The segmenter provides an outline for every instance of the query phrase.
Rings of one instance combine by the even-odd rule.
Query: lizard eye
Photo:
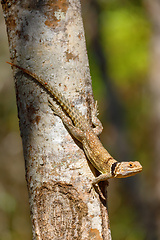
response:
[[[128,165],[131,167],[133,167],[133,164],[131,163]]]

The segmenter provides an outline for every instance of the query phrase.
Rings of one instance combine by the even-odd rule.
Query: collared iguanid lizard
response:
[[[92,185],[94,186],[101,181],[105,181],[111,178],[124,178],[132,176],[142,171],[142,166],[138,161],[120,162],[116,161],[108,152],[103,146],[98,137],[98,136],[102,131],[103,127],[102,127],[101,123],[97,117],[97,108],[95,103],[95,108],[92,115],[92,126],[87,120],[80,112],[77,108],[73,107],[73,104],[68,100],[55,88],[53,88],[46,83],[43,79],[39,77],[35,74],[15,64],[7,62],[9,64],[21,70],[30,76],[44,88],[60,105],[62,109],[55,107],[49,100],[49,104],[54,113],[60,117],[64,125],[68,128],[70,132],[76,139],[82,143],[84,151],[88,159],[92,164],[101,174],[93,180]]]

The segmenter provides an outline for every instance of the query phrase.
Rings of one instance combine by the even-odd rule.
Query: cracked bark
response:
[[[31,213],[33,239],[103,239],[107,240],[111,238],[106,202],[102,202],[93,190],[89,193],[91,182],[94,177],[94,170],[88,163],[81,147],[72,137],[64,126],[59,118],[53,114],[47,103],[49,96],[44,90],[22,72],[13,67],[20,130],[22,139],[25,163],[26,177],[28,188]],[[83,27],[81,16],[80,0],[60,1],[31,1],[1,1],[7,29],[11,60],[16,64],[28,69],[45,79],[48,84],[55,86],[78,108],[89,118],[90,118],[94,100],[93,99],[91,81]],[[103,188],[106,193],[107,187],[103,182]]]

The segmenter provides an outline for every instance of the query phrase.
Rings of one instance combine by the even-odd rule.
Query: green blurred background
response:
[[[158,239],[157,232],[156,214],[151,199],[153,165],[151,160],[152,156],[152,148],[150,112],[151,106],[149,91],[149,84],[150,54],[151,24],[145,7],[142,1],[130,0],[125,0],[121,1],[115,0],[82,0],[82,12],[86,35],[88,52],[92,78],[94,95],[98,101],[100,116],[104,129],[101,139],[108,151],[118,160],[139,160],[143,166],[143,173],[130,178],[110,180],[109,189],[109,211],[112,236],[113,240],[131,240]],[[24,163],[20,135],[19,131],[15,96],[13,80],[11,69],[5,62],[9,60],[9,52],[4,20],[2,10],[0,10],[0,71],[1,75],[0,82],[0,240],[10,240],[31,239],[31,230],[27,189],[25,180]]]

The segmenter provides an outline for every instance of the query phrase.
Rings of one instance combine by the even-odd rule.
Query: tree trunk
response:
[[[92,180],[94,176],[86,158],[83,151],[77,142],[69,133],[62,123],[61,119],[53,114],[48,105],[48,100],[49,96],[45,91],[22,72],[14,68],[14,73],[18,112],[19,122],[22,139],[26,174],[26,179],[28,187],[32,224],[33,239],[83,239],[103,239],[107,240],[111,239],[106,202],[101,202],[97,194],[93,191],[89,192]],[[51,1],[7,1],[3,0],[2,5],[7,28],[11,59],[16,64],[31,71],[46,80],[49,85],[57,87],[76,107],[80,109],[86,117],[90,118],[94,103],[93,99],[91,82],[82,21],[80,4],[79,0],[61,1],[63,0]],[[104,186],[106,191],[107,186]]]

